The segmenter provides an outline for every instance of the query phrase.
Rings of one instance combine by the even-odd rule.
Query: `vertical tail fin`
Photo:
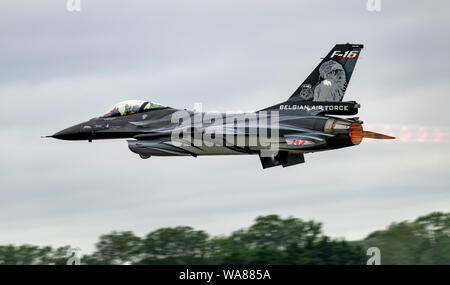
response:
[[[361,50],[364,46],[361,44],[337,44],[328,54],[291,96],[288,101],[322,101],[340,102],[343,98]]]

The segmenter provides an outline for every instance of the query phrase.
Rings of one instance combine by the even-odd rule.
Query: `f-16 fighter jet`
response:
[[[360,106],[354,101],[342,101],[363,46],[359,44],[338,44],[323,58],[321,62],[286,101],[255,112],[243,113],[212,113],[195,110],[176,109],[149,101],[131,100],[118,103],[101,116],[65,129],[49,137],[66,140],[128,139],[128,148],[144,159],[154,156],[181,156],[250,154],[259,155],[263,169],[280,165],[284,167],[303,163],[305,153],[336,149],[360,144],[364,138],[381,139],[394,139],[390,136],[363,130],[362,123],[356,115]]]

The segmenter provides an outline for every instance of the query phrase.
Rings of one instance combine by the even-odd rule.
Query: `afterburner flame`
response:
[[[360,144],[363,138],[363,130],[362,125],[358,122],[354,122],[350,127],[349,136],[353,144],[356,145]]]
[[[369,125],[365,125],[365,128],[379,132],[386,133],[393,136],[397,137],[397,142],[408,143],[450,143],[450,128],[445,126],[432,126],[404,125],[392,125],[372,124]]]

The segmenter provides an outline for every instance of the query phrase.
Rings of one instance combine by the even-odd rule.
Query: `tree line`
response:
[[[213,264],[239,265],[266,264],[276,265],[289,264],[299,265],[324,264],[344,265],[365,264],[368,258],[365,251],[370,247],[378,247],[381,252],[381,264],[450,264],[450,213],[435,212],[418,218],[411,222],[405,221],[391,224],[388,228],[371,233],[361,241],[348,241],[328,237],[322,231],[322,224],[314,221],[304,221],[295,217],[282,218],[277,215],[259,216],[250,227],[235,231],[227,236],[211,236],[205,232],[186,226],[180,226],[172,228],[160,228],[141,238],[130,231],[113,232],[100,236],[93,253],[80,257],[81,264],[99,264],[178,265]],[[69,246],[54,248],[47,246],[41,247],[32,245],[0,245],[0,264],[67,264]]]

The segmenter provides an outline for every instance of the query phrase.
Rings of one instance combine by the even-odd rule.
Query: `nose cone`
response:
[[[81,126],[82,125],[78,124],[62,130],[51,136],[54,138],[64,140],[79,140],[84,139],[80,131]]]

